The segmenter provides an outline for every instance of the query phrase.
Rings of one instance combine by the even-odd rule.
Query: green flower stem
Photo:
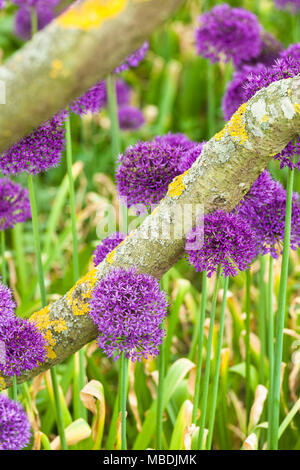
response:
[[[219,265],[216,277],[213,296],[212,303],[210,318],[210,323],[208,337],[207,341],[205,370],[202,394],[200,408],[201,413],[200,418],[200,422],[198,440],[198,449],[203,450],[203,443],[205,428],[206,413],[207,409],[208,394],[210,374],[211,357],[212,347],[212,343],[214,327],[215,316],[216,310],[218,289],[219,285],[220,275],[220,267]]]
[[[250,415],[251,399],[250,379],[251,367],[251,361],[250,338],[250,326],[251,304],[251,274],[249,268],[246,272],[246,322],[245,326],[246,330],[245,339],[245,397],[246,408],[247,424],[248,425]]]
[[[35,7],[32,7],[31,10],[31,26],[32,38],[38,31],[38,19],[37,12]]]
[[[259,327],[260,349],[260,353],[259,376],[259,383],[265,385],[265,359],[267,347],[266,344],[266,311],[267,307],[266,300],[267,296],[265,280],[264,280],[266,269],[266,259],[262,256],[260,260],[259,283]]]
[[[15,374],[13,377],[13,400],[17,401],[18,397],[18,392],[17,379]]]
[[[214,66],[207,61],[206,65],[207,75],[207,110],[208,118],[207,116],[208,122],[208,137],[211,138],[215,133],[216,129],[215,114],[216,109],[215,88],[215,73]]]
[[[39,230],[38,223],[39,225],[34,185],[33,176],[29,174],[28,179],[28,185],[31,208],[34,239],[39,283],[42,305],[44,308],[47,304],[47,300],[44,277],[44,273],[41,255],[41,248]],[[64,429],[62,410],[61,403],[59,398],[59,394],[57,378],[55,366],[51,370],[51,378],[53,386],[55,401],[57,424],[60,437],[61,441],[61,446],[62,450],[66,450],[67,446]]]
[[[111,136],[112,150],[112,154],[114,161],[116,160],[121,151],[121,144],[119,124],[118,115],[118,110],[116,88],[116,81],[115,76],[109,75],[106,80],[107,91],[108,107],[109,115],[111,123]]]
[[[272,405],[271,401],[270,392],[272,390],[274,361],[274,322],[273,299],[274,282],[273,279],[273,267],[274,261],[272,256],[270,256],[269,261],[269,267],[268,290],[268,326],[268,349],[269,371],[269,385],[268,408],[268,422],[270,423],[271,416],[272,412]],[[271,428],[272,427],[268,426],[268,443],[270,443],[271,432]]]
[[[274,371],[271,393],[271,406],[272,412],[269,423],[270,431],[269,450],[277,450],[278,446],[278,432],[279,424],[280,402],[280,386],[283,344],[283,333],[285,316],[288,272],[291,228],[292,202],[294,176],[294,169],[288,169],[288,175],[286,201],[285,230],[284,239],[281,272],[279,292],[278,308],[276,325],[275,348]]]
[[[120,387],[121,393],[120,391],[121,404],[120,402],[121,408],[121,450],[127,450],[126,435],[126,412],[127,390],[127,378],[128,364],[128,360],[125,356],[125,352],[122,352],[121,356],[120,379]]]
[[[221,359],[221,355],[223,340],[225,320],[226,307],[227,301],[227,294],[229,282],[229,277],[226,276],[223,289],[223,296],[221,312],[220,319],[219,333],[217,349],[216,365],[215,370],[212,387],[212,399],[210,405],[209,424],[208,429],[207,444],[206,448],[209,450],[211,448],[212,442],[216,410],[218,389],[219,385],[219,380]]]
[[[1,255],[2,263],[1,267],[2,281],[5,285],[7,281],[6,263],[5,258],[5,232],[3,229],[1,232]]]
[[[201,379],[202,367],[203,354],[202,353],[203,349],[204,337],[204,330],[205,316],[207,301],[207,273],[203,271],[202,276],[202,293],[200,305],[200,321],[198,335],[198,348],[197,346],[198,353],[196,369],[196,373],[195,386],[193,407],[192,418],[192,423],[196,424],[199,403]]]
[[[160,347],[159,364],[159,378],[157,396],[157,415],[156,417],[157,421],[156,442],[156,450],[163,450],[162,440],[163,430],[163,408],[164,410],[163,401],[164,386],[165,368],[165,356],[164,352],[165,350],[164,343],[163,341]]]
[[[16,258],[16,264],[18,276],[18,281],[22,295],[23,300],[25,298],[27,291],[27,280],[26,263],[24,251],[23,227],[21,223],[17,223],[12,232],[14,249]]]

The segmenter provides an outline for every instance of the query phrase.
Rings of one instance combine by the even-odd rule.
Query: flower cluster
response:
[[[246,60],[242,59],[241,64],[240,62],[239,69],[245,65],[254,66],[260,64],[262,64],[266,66],[270,66],[274,64],[275,60],[279,58],[280,54],[283,49],[283,45],[270,33],[262,30],[261,35],[261,50],[258,56],[255,57],[250,60]]]
[[[260,35],[261,28],[255,15],[248,11],[241,8],[232,8],[226,4],[216,6],[208,12],[203,14],[199,19],[200,25],[196,31],[196,45],[198,54],[214,62],[222,60],[226,61],[233,60],[235,66],[238,66],[244,61],[250,60],[258,56],[261,51],[262,44]]]
[[[257,246],[255,233],[246,220],[237,213],[225,213],[219,210],[211,214],[207,214],[204,218],[204,224],[196,226],[188,235],[186,241],[186,251],[189,257],[189,262],[195,267],[196,271],[207,271],[208,278],[217,271],[219,266],[223,275],[227,277],[236,275],[238,270],[245,270],[253,260],[257,253]]]
[[[9,228],[13,228],[15,224],[23,222],[31,218],[31,213],[29,195],[27,189],[21,187],[19,184],[15,183],[8,179],[2,178],[0,181],[0,231],[6,230]]]
[[[94,252],[94,256],[93,261],[94,261],[94,265],[97,266],[104,260],[109,253],[113,250],[126,238],[126,234],[118,232],[116,232],[111,235],[102,240],[102,241],[96,248]]]
[[[167,303],[165,293],[161,292],[158,281],[148,274],[139,274],[133,269],[126,271],[120,268],[112,271],[105,278],[98,282],[92,294],[90,315],[97,327],[99,332],[98,344],[108,357],[112,357],[116,360],[122,352],[133,361],[155,356],[159,353],[159,346],[162,342],[164,335],[164,330],[160,327],[166,315]]]
[[[156,204],[165,196],[169,184],[180,172],[178,168],[182,153],[179,147],[173,147],[168,144],[156,141],[139,142],[134,146],[130,146],[125,153],[120,155],[119,164],[116,175],[119,195],[124,199],[128,207],[141,203],[147,205]]]
[[[74,100],[69,106],[70,111],[81,116],[88,113],[88,112],[95,113],[99,112],[104,105],[106,97],[106,89],[105,82],[100,81],[83,94],[82,96]]]
[[[0,450],[20,450],[26,447],[29,443],[31,435],[31,427],[27,416],[21,404],[14,401],[4,395],[0,395]]]
[[[61,112],[35,130],[28,136],[23,138],[12,146],[11,148],[0,155],[0,171],[5,175],[14,175],[25,172],[34,175],[54,167],[58,167],[65,144],[65,133],[64,124],[67,114],[66,112]]]
[[[146,55],[149,49],[149,45],[148,41],[145,41],[139,49],[138,49],[127,57],[122,64],[115,69],[115,73],[117,74],[129,69],[137,67],[144,58]]]
[[[290,11],[293,13],[297,13],[300,9],[300,0],[275,0],[275,4],[278,9],[285,9]]]
[[[172,147],[178,147],[183,151],[185,151],[191,149],[195,144],[196,143],[187,138],[185,134],[179,133],[174,133],[168,132],[168,133],[162,136],[157,136],[155,139],[156,142],[169,145]]]
[[[49,23],[54,19],[55,14],[53,10],[55,6],[59,3],[59,0],[14,0],[12,1],[20,7],[17,13],[15,19],[15,32],[17,36],[24,40],[30,39],[32,34],[32,9],[36,9],[35,10],[37,17],[37,22],[38,30],[42,29]]]
[[[14,310],[16,306],[16,305],[13,299],[11,290],[6,286],[0,282],[0,322],[5,322],[5,321],[14,317]]]
[[[294,43],[296,44],[292,44],[286,49],[280,53],[280,57],[284,59],[288,58],[286,57],[291,57],[296,61],[300,61],[300,43]]]
[[[118,117],[120,129],[125,131],[136,130],[140,128],[144,123],[145,122],[144,117],[142,111],[138,108],[133,107],[128,105],[124,106],[121,106],[118,110]]]

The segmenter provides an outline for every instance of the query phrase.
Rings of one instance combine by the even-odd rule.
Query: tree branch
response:
[[[153,30],[170,16],[184,0],[82,0],[72,6],[55,20],[8,60],[4,66],[0,67],[0,80],[6,84],[6,106],[1,106],[0,123],[0,152],[5,150],[22,137],[28,134],[67,105],[75,98],[79,96],[98,81],[104,78],[120,64],[128,54],[139,47],[151,34]]]
[[[90,272],[82,279],[62,298],[40,311],[32,315],[31,320],[35,322],[48,340],[48,358],[38,369],[23,374],[17,381],[22,382],[49,368],[65,359],[97,336],[97,330],[88,314],[90,296],[95,283],[108,273],[111,269],[118,267],[128,268],[134,266],[138,271],[148,273],[159,278],[183,255],[185,238],[184,233],[176,234],[177,224],[176,214],[188,207],[195,209],[198,204],[203,204],[205,213],[220,209],[227,211],[232,210],[244,196],[258,176],[268,164],[273,155],[281,151],[288,142],[300,132],[300,74],[296,77],[276,82],[258,92],[249,102],[242,105],[222,131],[215,135],[205,146],[200,156],[188,172],[178,177],[170,184],[168,193],[154,212],[146,218],[142,225],[131,233],[122,244],[113,251],[97,268]],[[197,213],[194,209],[188,230],[196,224]],[[2,383],[3,387],[11,385],[11,380],[3,378]],[[171,236],[164,237],[162,231]]]

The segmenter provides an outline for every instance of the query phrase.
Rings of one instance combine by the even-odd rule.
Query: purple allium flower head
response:
[[[300,136],[297,136],[295,140],[290,141],[284,149],[279,153],[274,156],[274,159],[280,161],[280,168],[282,169],[285,167],[292,169],[294,168],[300,170]]]
[[[248,75],[252,72],[255,73],[264,70],[264,66],[262,64],[258,64],[254,66],[250,66],[246,65],[239,70],[235,72],[231,81],[227,85],[226,91],[223,97],[222,104],[223,113],[225,121],[229,121],[232,116],[237,110],[245,101],[244,96],[245,93],[244,88],[244,84]]]
[[[238,210],[242,210],[243,205],[257,207],[265,206],[264,205],[273,201],[274,195],[277,189],[278,183],[272,177],[270,173],[265,169],[256,180],[248,192],[244,197],[238,206]]]
[[[203,143],[195,143],[194,146],[184,152],[178,166],[180,174],[181,173],[183,173],[189,169],[197,159],[200,155],[206,142],[206,141],[201,142]]]
[[[241,205],[239,212],[244,219],[248,221],[255,231],[257,240],[259,253],[264,254],[270,253],[272,257],[277,258],[282,246],[284,238],[285,226],[286,200],[286,192],[279,182],[275,182],[275,187],[273,183],[273,198],[265,204],[262,203],[258,205],[249,198]],[[291,248],[295,250],[300,246],[300,204],[299,195],[294,192],[292,200],[291,242]]]
[[[116,89],[117,103],[119,107],[124,106],[129,104],[130,96],[130,86],[123,80],[119,78],[117,78],[116,83]],[[106,85],[105,86],[105,94],[104,98],[103,103],[104,106],[108,106],[108,101]]]
[[[1,322],[5,321],[10,318],[14,318],[15,314],[14,312],[16,305],[13,299],[12,293],[10,289],[6,286],[0,282],[0,322]]]
[[[291,12],[292,13],[297,13],[300,9],[300,0],[275,0],[275,4],[278,9],[285,9]]]
[[[95,266],[98,266],[106,257],[109,253],[113,250],[126,238],[126,234],[118,232],[115,232],[101,241],[101,242],[96,248],[94,252],[94,257],[93,259]]]
[[[125,352],[126,357],[130,357],[133,361],[155,356],[159,353],[159,346],[162,342],[165,333],[161,326],[166,314],[168,304],[166,298],[165,293],[160,291],[159,281],[147,274],[140,274],[133,269],[126,271],[121,268],[112,271],[107,276],[97,283],[92,295],[90,315],[97,327],[100,334],[98,340],[99,347],[104,350],[107,356],[116,359],[120,356],[121,352]]]
[[[73,101],[69,106],[70,111],[81,116],[89,112],[94,113],[98,113],[103,106],[104,106],[106,94],[105,81],[100,81],[95,85],[88,90],[85,94],[78,98]]]
[[[211,214],[207,214],[204,218],[204,228],[201,224],[197,226],[187,235],[186,251],[189,257],[189,262],[195,267],[196,271],[207,271],[208,278],[217,270],[220,264],[222,274],[227,277],[236,275],[238,270],[245,270],[249,265],[257,253],[257,245],[254,231],[244,218],[240,217],[237,213],[225,213],[219,210]],[[199,241],[203,238],[203,244]]]
[[[258,56],[261,50],[261,39],[260,34],[261,28],[255,14],[241,8],[232,8],[226,4],[222,4],[214,7],[213,9],[199,17],[200,25],[196,31],[196,45],[198,54],[206,58],[210,59],[213,63],[222,59],[227,62],[232,59],[236,67],[239,66],[243,61],[247,61]]]
[[[280,57],[281,57],[284,59],[288,58],[286,57],[291,57],[296,61],[300,61],[300,42],[297,43],[293,44],[292,44],[285,50],[280,53]]]
[[[0,181],[0,231],[5,230],[9,228],[13,228],[15,224],[25,222],[26,220],[31,218],[31,214],[30,203],[29,197],[28,190],[24,188],[18,184],[6,178],[2,178]]]
[[[178,165],[182,155],[182,151],[177,147],[155,141],[148,142],[139,142],[134,146],[130,146],[124,153],[120,155],[119,164],[116,175],[119,194],[124,199],[128,207],[141,203],[147,205],[158,203],[167,193],[169,183],[179,174]]]
[[[7,376],[20,375],[23,371],[32,370],[45,360],[46,356],[46,340],[34,324],[25,319],[15,317],[6,320],[5,322],[0,322],[0,340],[5,344],[5,362],[4,364],[0,362],[0,370],[1,374]]]
[[[27,40],[31,38],[32,34],[32,28],[31,13],[30,8],[20,8],[17,12],[15,18],[15,34],[23,40]],[[51,9],[47,6],[38,4],[36,8],[37,17],[38,25],[38,30],[42,29],[54,19],[54,14]]]
[[[0,395],[0,450],[20,450],[26,447],[29,443],[31,435],[31,427],[27,416],[21,404],[12,400],[8,397],[4,395]]]
[[[123,106],[118,109],[118,116],[120,129],[126,131],[139,129],[145,122],[145,120],[142,111],[138,108],[126,105],[127,106]]]
[[[50,120],[42,125],[28,136],[23,138],[18,142],[14,144],[11,148],[0,155],[0,173],[7,175],[16,175],[24,172],[34,175],[54,167],[57,167],[60,161],[65,144],[65,133],[64,124],[67,114],[66,112],[61,112]]]
[[[182,133],[174,133],[168,132],[168,133],[162,136],[157,136],[154,141],[161,143],[170,145],[172,147],[179,147],[182,151],[188,150],[194,147],[195,143],[195,142],[187,138],[187,136]]]
[[[149,49],[149,42],[145,41],[140,48],[139,48],[134,52],[127,57],[122,64],[115,69],[115,73],[117,74],[126,70],[137,67],[140,63],[145,57]]]

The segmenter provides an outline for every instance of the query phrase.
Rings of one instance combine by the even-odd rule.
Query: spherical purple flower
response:
[[[262,64],[258,64],[254,66],[250,66],[246,65],[239,70],[235,72],[231,81],[227,85],[226,91],[223,97],[222,103],[222,107],[225,121],[229,121],[232,116],[237,110],[245,101],[244,96],[245,93],[244,88],[245,81],[249,74],[261,71],[265,69]]]
[[[144,58],[146,55],[149,49],[149,42],[145,41],[139,49],[138,49],[127,57],[122,64],[115,69],[115,73],[117,74],[126,70],[137,67]]]
[[[256,235],[259,253],[264,254],[270,253],[271,257],[278,258],[278,253],[282,251],[282,246],[284,238],[285,228],[286,198],[286,192],[280,183],[277,181],[273,193],[273,198],[264,204],[258,205],[252,202],[250,198],[243,203],[240,209],[241,216],[248,221],[255,231]],[[290,243],[292,249],[297,249],[300,245],[300,204],[299,195],[294,192],[292,200],[291,242]]]
[[[119,78],[117,78],[116,83],[116,89],[117,103],[119,107],[123,106],[128,105],[130,98],[130,86],[123,80]],[[105,95],[103,100],[103,104],[104,106],[108,106],[108,101],[106,83],[105,85]]]
[[[98,344],[108,357],[112,357],[116,360],[122,352],[133,361],[155,356],[159,353],[159,346],[162,342],[164,335],[164,330],[160,327],[166,315],[167,303],[165,293],[160,291],[159,281],[147,274],[141,274],[132,269],[126,271],[120,268],[112,271],[104,278],[98,282],[92,294],[90,315],[97,327],[99,332]]]
[[[254,208],[264,206],[264,205],[273,201],[274,195],[276,191],[278,186],[278,182],[273,179],[270,173],[265,169],[256,180],[248,192],[242,200],[238,206],[238,209],[241,213],[245,204],[248,208],[251,204]]]
[[[98,113],[105,103],[106,93],[105,81],[100,81],[95,85],[88,90],[85,94],[78,98],[73,101],[69,106],[70,111],[81,116],[89,112],[94,113]]]
[[[158,203],[167,193],[169,183],[179,174],[178,165],[182,155],[182,151],[178,148],[155,141],[149,142],[139,142],[134,146],[130,146],[125,153],[120,155],[119,166],[116,176],[119,194],[124,200],[128,207],[141,203],[147,205]]]
[[[0,450],[20,450],[26,447],[29,443],[31,435],[31,427],[27,416],[21,404],[12,400],[4,395],[0,395]]]
[[[284,59],[288,58],[286,57],[291,57],[296,61],[300,61],[300,43],[298,42],[299,43],[292,44],[285,50],[280,53],[280,57],[281,57]]]
[[[292,169],[294,168],[300,170],[300,136],[297,136],[295,140],[291,140],[283,150],[274,156],[274,159],[280,161],[280,168],[282,169],[285,167]]]
[[[24,172],[34,175],[54,167],[57,167],[60,161],[65,144],[65,135],[64,122],[66,118],[66,112],[62,112],[45,123],[28,136],[23,138],[12,146],[9,150],[0,154],[0,172],[6,175],[16,175]]]
[[[0,321],[0,340],[5,344],[5,363],[0,363],[0,373],[5,376],[21,375],[22,372],[33,369],[45,360],[46,356],[46,341],[45,339],[35,325],[27,320],[17,317],[7,319],[4,323]]]
[[[13,182],[5,177],[0,180],[0,231],[5,230],[9,228],[13,228],[15,224],[22,223],[31,218],[31,213],[29,195],[27,189],[23,188],[18,184]]]
[[[278,9],[288,10],[289,11],[292,13],[297,13],[300,9],[300,0],[275,0],[275,4]]]
[[[15,34],[22,39],[27,40],[31,38],[32,34],[32,21],[30,8],[20,8],[17,12],[15,18]],[[36,8],[38,26],[38,30],[42,29],[54,19],[54,14],[52,10],[47,6],[38,4]]]
[[[183,173],[189,169],[197,159],[200,155],[206,142],[204,141],[201,143],[195,143],[194,146],[184,152],[181,159],[179,163],[179,173]]]
[[[11,290],[6,286],[0,282],[0,322],[6,321],[6,320],[10,318],[14,318],[15,314],[14,311],[16,307],[16,305],[13,298]]]
[[[254,231],[246,221],[236,213],[225,213],[219,210],[211,214],[207,214],[204,218],[204,226],[200,225],[196,226],[187,236],[186,251],[189,257],[189,262],[195,267],[196,271],[207,271],[208,278],[221,267],[221,273],[225,276],[235,276],[238,270],[245,270],[250,264],[257,252],[257,245]]]
[[[107,254],[108,254],[113,250],[126,238],[126,234],[118,232],[115,232],[101,241],[101,242],[96,248],[94,252],[94,256],[93,260],[96,267],[97,266],[106,258]]]
[[[196,143],[196,142],[190,140],[187,136],[182,133],[174,133],[168,132],[168,133],[162,136],[157,136],[155,139],[156,142],[170,145],[172,147],[178,147],[182,150],[184,151],[193,148]]]
[[[123,106],[118,109],[118,116],[120,129],[125,131],[136,130],[140,128],[145,122],[145,120],[142,111],[138,108],[126,105],[127,106]]]
[[[213,9],[199,17],[200,26],[196,31],[196,45],[198,54],[214,62],[222,60],[228,62],[231,58],[236,66],[245,61],[249,60],[258,56],[261,50],[261,41],[260,32],[261,28],[255,14],[241,8],[232,8],[226,4],[214,6]]]

